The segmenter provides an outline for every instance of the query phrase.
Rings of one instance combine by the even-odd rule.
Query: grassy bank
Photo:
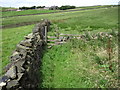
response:
[[[42,76],[43,81],[41,85],[38,87],[47,88],[114,88],[118,87],[117,74],[118,76],[118,64],[117,66],[118,60],[118,54],[117,49],[118,51],[117,37],[113,37],[111,43],[111,47],[113,51],[112,51],[111,55],[111,59],[109,59],[109,55],[107,49],[109,48],[108,43],[109,39],[105,37],[103,39],[89,40],[91,41],[78,40],[74,39],[70,41],[66,44],[55,46],[51,49],[47,50],[43,58],[42,62],[42,69],[41,71],[43,75]]]
[[[42,77],[43,81],[41,85],[41,82],[39,87],[46,88],[114,88],[118,87],[118,59],[118,41],[117,43],[118,38],[113,36],[111,41],[108,40],[110,39],[105,37],[101,39],[99,39],[87,41],[78,40],[74,39],[65,44],[61,45],[55,46],[51,49],[47,50],[43,58],[42,68],[40,72],[42,72]],[[49,33],[49,35],[53,35],[55,27],[59,30],[60,33],[73,34],[83,34],[88,32],[92,33],[105,32],[117,31],[118,18],[117,17],[117,8],[114,8],[110,9],[103,9],[80,12],[66,13],[64,17],[60,17],[63,19],[51,20],[55,23],[52,27],[52,29]],[[110,55],[109,54],[109,46],[112,50],[112,51]],[[114,11],[114,16],[113,14]]]

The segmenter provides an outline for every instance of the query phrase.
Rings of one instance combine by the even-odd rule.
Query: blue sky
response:
[[[58,5],[56,6],[66,5],[70,5],[81,6],[85,6],[100,5],[117,5],[119,1],[120,0],[3,0],[1,1],[0,2],[0,6],[9,7],[15,7],[30,6],[51,6]]]

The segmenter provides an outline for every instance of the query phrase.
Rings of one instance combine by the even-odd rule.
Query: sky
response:
[[[50,6],[55,6],[53,5],[57,6],[68,5],[81,6],[85,6],[100,5],[118,5],[118,3],[120,0],[1,0],[0,2],[0,6],[5,7],[15,7],[30,6],[45,6],[49,7]]]

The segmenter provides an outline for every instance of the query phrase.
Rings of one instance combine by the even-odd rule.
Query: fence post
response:
[[[57,26],[56,24],[55,30],[57,39],[59,39],[59,31]]]
[[[45,41],[47,44],[47,26],[45,26]]]

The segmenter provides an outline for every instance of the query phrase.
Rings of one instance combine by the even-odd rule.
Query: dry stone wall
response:
[[[0,79],[0,89],[2,90],[6,89],[15,90],[26,90],[28,88],[34,88],[34,89],[38,87],[39,78],[38,71],[40,67],[41,59],[43,53],[42,52],[43,49],[46,44],[45,39],[45,28],[48,32],[50,28],[50,22],[47,20],[42,20],[41,22],[37,24],[33,30],[33,32],[26,36],[25,35],[25,40],[22,41],[17,45],[15,50],[10,59],[11,63],[6,66],[6,72]]]

